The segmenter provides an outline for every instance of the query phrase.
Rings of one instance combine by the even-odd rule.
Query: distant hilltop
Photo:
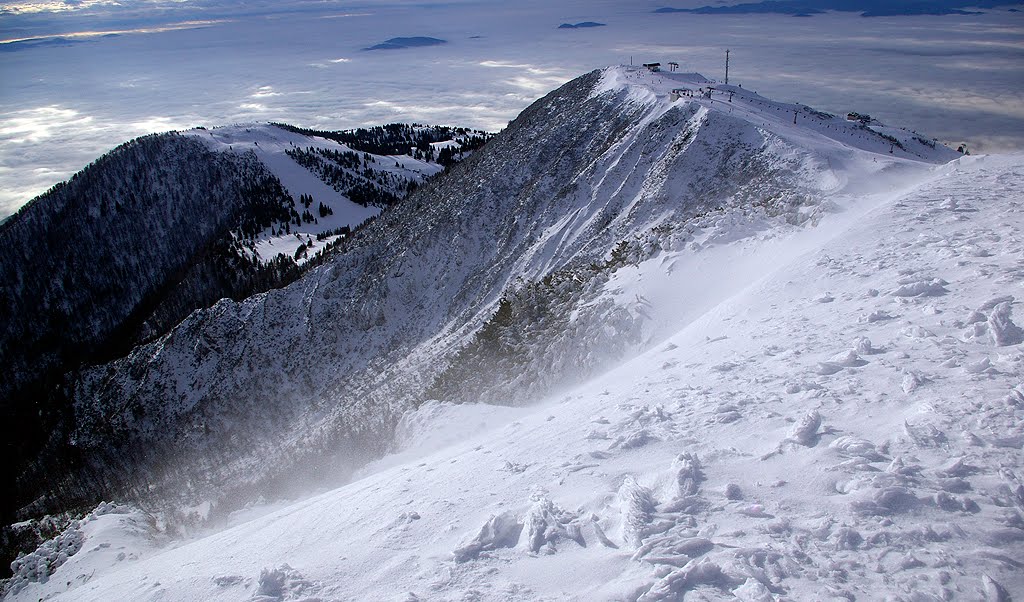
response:
[[[574,24],[568,23],[563,23],[557,28],[562,29],[573,29],[586,28],[603,27],[607,25],[603,23],[589,21]]]
[[[383,42],[363,49],[364,51],[401,49],[419,47],[432,46],[446,44],[447,40],[430,37],[424,37],[418,36],[416,37],[398,37],[389,39]]]
[[[828,11],[855,12],[864,17],[889,16],[938,15],[962,15],[979,14],[975,8],[991,8],[1015,4],[1004,0],[941,0],[930,2],[897,3],[886,0],[764,0],[766,1],[745,3],[727,6],[706,6],[695,8],[685,8],[663,7],[653,11],[658,13],[729,14],[780,14],[803,17],[808,17]]]

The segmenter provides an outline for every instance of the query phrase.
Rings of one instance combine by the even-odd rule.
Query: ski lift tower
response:
[[[729,57],[730,51],[728,48],[726,51],[725,74],[725,84],[728,85],[729,81]]]

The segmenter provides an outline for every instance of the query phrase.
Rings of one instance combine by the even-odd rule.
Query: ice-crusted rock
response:
[[[998,582],[987,574],[982,574],[982,588],[985,602],[1011,602],[1012,598],[1009,592]]]
[[[724,492],[726,499],[733,501],[742,500],[743,498],[743,494],[741,488],[737,484],[733,483],[729,483],[726,487]]]
[[[968,476],[978,469],[967,464],[965,457],[959,457],[951,461],[947,464],[936,471],[937,476],[948,478]]]
[[[870,499],[852,502],[850,506],[854,513],[862,515],[886,516],[910,511],[920,506],[920,500],[908,489],[904,487],[885,487],[874,492]]]
[[[812,447],[818,443],[819,437],[818,429],[820,428],[822,420],[820,415],[817,409],[807,413],[794,424],[789,434],[789,439],[803,446]]]
[[[997,296],[990,299],[978,307],[977,311],[982,312],[990,311],[1000,304],[1007,303],[1014,303],[1015,297],[1011,295],[1000,295],[1002,296]]]
[[[865,323],[872,323],[889,320],[895,318],[890,313],[884,310],[875,310],[859,319],[860,322]]]
[[[922,297],[943,295],[950,292],[944,287],[949,283],[941,279],[930,279],[928,280],[917,280],[904,283],[892,292],[892,295],[898,297]]]
[[[856,550],[863,543],[864,539],[860,532],[850,527],[843,527],[836,530],[832,537],[833,542],[836,550]]]
[[[932,501],[939,509],[950,512],[973,512],[977,508],[977,504],[968,498],[961,499],[945,491],[938,491],[933,496]]]
[[[980,374],[989,373],[996,370],[987,356],[976,361],[966,363],[963,367],[964,372],[971,374]]]
[[[947,441],[945,434],[931,423],[925,422],[914,424],[904,420],[904,431],[917,446],[925,448],[933,447],[937,447],[943,444]]]
[[[677,486],[676,497],[683,497],[696,495],[704,478],[701,468],[701,464],[699,459],[695,454],[689,453],[682,453],[673,462],[672,467],[675,472],[675,482]]]
[[[646,533],[646,529],[650,522],[655,511],[655,504],[649,490],[641,485],[631,476],[627,476],[618,490],[617,495],[617,502],[620,508],[622,537],[626,544],[635,547],[639,547]]]
[[[824,361],[826,362],[819,362],[815,369],[816,373],[823,376],[829,376],[843,370],[843,366],[833,362]]]
[[[568,512],[558,506],[543,494],[538,493],[533,496],[533,504],[524,517],[523,524],[524,537],[521,542],[530,553],[554,553],[558,542],[564,540],[571,540],[582,546],[586,546],[577,517],[574,513]]]
[[[523,525],[512,512],[507,511],[500,514],[491,516],[481,528],[477,535],[464,544],[453,550],[452,554],[455,562],[464,562],[478,557],[481,552],[490,551],[500,548],[514,547],[518,542],[523,529]]]
[[[690,530],[682,533],[674,532],[663,536],[653,537],[644,542],[634,553],[631,559],[635,561],[644,561],[651,564],[665,564],[682,567],[693,559],[709,552],[714,548],[714,543],[707,538],[699,537],[691,537],[684,534]]]
[[[744,583],[731,591],[733,595],[742,602],[774,602],[776,599],[768,588],[762,583],[754,578],[748,577]]]
[[[918,389],[922,385],[930,381],[928,378],[919,372],[915,371],[905,371],[901,383],[901,387],[905,394],[909,394]]]
[[[867,440],[851,436],[840,436],[829,444],[829,448],[847,456],[854,456],[863,458],[870,462],[879,462],[887,460],[885,456],[878,452],[874,444]]]
[[[994,307],[988,319],[989,331],[992,337],[994,344],[998,346],[1005,346],[1014,345],[1024,342],[1024,331],[1013,322],[1010,317],[1012,310],[1011,304],[1007,301],[1003,301]]]
[[[257,589],[252,598],[253,602],[280,602],[317,599],[312,595],[321,589],[320,584],[307,579],[298,571],[287,564],[283,564],[273,569],[263,569],[259,577]]]
[[[843,367],[858,367],[866,365],[868,363],[859,356],[857,350],[851,349],[846,351],[840,352],[834,355],[827,360],[827,363],[834,364]],[[870,350],[870,342],[868,346]]]
[[[738,579],[727,575],[719,564],[709,561],[699,561],[695,560],[663,577],[646,592],[638,598],[637,602],[664,602],[679,600],[685,592],[702,585],[714,587],[724,590],[728,590],[739,583]]]
[[[864,355],[871,355],[879,353],[879,349],[874,347],[872,341],[866,337],[859,337],[854,342],[854,351],[859,354]]]

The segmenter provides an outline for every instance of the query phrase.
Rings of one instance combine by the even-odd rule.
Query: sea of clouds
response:
[[[966,141],[976,153],[1024,149],[1024,13],[995,8],[976,15],[864,18],[854,13],[829,13],[808,18],[779,15],[702,15],[652,12],[662,6],[695,7],[703,2],[592,0],[460,0],[431,3],[392,1],[261,2],[184,0],[174,2],[26,1],[0,4],[0,219],[121,142],[151,132],[245,122],[281,121],[307,127],[341,129],[396,121],[462,125],[498,131],[531,102],[572,77],[609,64],[675,60],[685,70],[723,78],[725,49],[731,49],[730,80],[767,96],[838,113],[857,111],[955,145]],[[446,44],[395,50],[362,50],[394,37],[426,36],[446,40]],[[560,23],[601,22],[605,27],[558,29]]]

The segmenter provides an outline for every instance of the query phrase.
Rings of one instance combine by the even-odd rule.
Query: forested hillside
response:
[[[289,262],[254,263],[238,252],[246,237],[253,237],[264,228],[289,219],[292,202],[273,175],[252,156],[212,152],[193,139],[172,133],[138,138],[99,159],[69,181],[54,187],[0,226],[0,277],[5,284],[0,290],[0,362],[5,368],[0,391],[5,416],[4,437],[9,453],[4,472],[22,465],[35,449],[61,429],[71,410],[64,400],[64,375],[80,365],[112,359],[173,326],[192,311],[224,297],[241,298],[295,278],[297,267]]]

